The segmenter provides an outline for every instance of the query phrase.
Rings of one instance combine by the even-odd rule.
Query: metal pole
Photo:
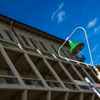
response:
[[[63,44],[59,47],[58,52],[59,56],[63,59],[67,59],[70,60],[68,58],[61,56],[60,51],[61,49],[64,45],[71,37],[75,32],[76,30],[81,29],[84,31],[87,43],[90,56],[92,65],[93,65],[93,68],[97,71],[99,70],[95,67],[94,66],[93,60],[91,52],[89,43],[87,35],[85,28],[81,27],[77,27],[71,34],[69,37],[67,37]]]

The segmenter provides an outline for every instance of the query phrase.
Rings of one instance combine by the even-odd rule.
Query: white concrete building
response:
[[[76,62],[69,60],[69,61],[61,59],[58,55],[57,50],[64,40],[62,40],[49,34],[29,26],[9,18],[2,15],[0,15],[0,100],[99,100],[98,96],[96,95],[87,83],[86,83],[84,78],[87,77],[94,83],[95,83],[98,89],[100,88],[100,84],[99,86],[100,81],[97,76],[96,72],[88,65],[80,62],[78,64],[77,61],[81,59],[77,56],[71,56],[69,52],[69,46],[67,42],[63,48],[61,52],[62,55],[67,57],[68,58],[76,60],[76,61]]]

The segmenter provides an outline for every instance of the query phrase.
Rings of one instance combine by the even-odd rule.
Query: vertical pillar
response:
[[[79,100],[83,100],[83,93],[81,93],[79,99]]]
[[[22,96],[21,100],[27,100],[27,90],[25,90],[22,92]]]
[[[51,91],[48,91],[47,94],[47,100],[51,100]]]
[[[64,100],[68,100],[69,92],[67,92],[64,97]]]
[[[95,93],[93,93],[91,97],[91,100],[95,100]]]
[[[2,55],[6,61],[14,75],[16,76],[19,82],[23,87],[24,85],[24,83],[21,78],[19,74],[16,70],[16,69],[8,56],[6,52],[0,43],[0,50]]]

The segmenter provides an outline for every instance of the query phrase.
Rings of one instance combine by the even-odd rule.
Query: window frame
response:
[[[58,53],[56,49],[53,45],[50,45],[54,52],[58,55]]]
[[[19,35],[21,39],[24,43],[25,45],[26,46],[30,47],[30,44],[27,39],[24,35],[21,34]]]
[[[6,34],[10,40],[10,41],[15,42],[14,38],[13,37],[10,32],[6,29],[3,29]]]
[[[30,41],[33,47],[34,45],[34,48],[38,49],[38,45],[36,44],[35,40],[32,39],[34,38],[28,37],[29,43]]]
[[[40,45],[41,46],[40,49],[42,49],[43,51],[45,51],[45,52],[49,52],[48,49],[45,47],[44,43],[42,41],[38,41]],[[42,48],[41,47],[42,47]]]

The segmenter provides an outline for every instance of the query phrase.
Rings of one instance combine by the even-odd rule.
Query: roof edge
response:
[[[13,21],[13,26],[19,28],[23,29],[34,34],[33,32],[35,31],[37,33],[35,34],[43,37],[54,41],[59,43],[63,43],[65,40],[62,39],[52,35],[48,33],[33,27],[24,23],[18,21],[7,16],[0,14],[0,21],[5,23],[9,25],[11,24],[11,21]],[[67,41],[66,45],[69,46]]]

